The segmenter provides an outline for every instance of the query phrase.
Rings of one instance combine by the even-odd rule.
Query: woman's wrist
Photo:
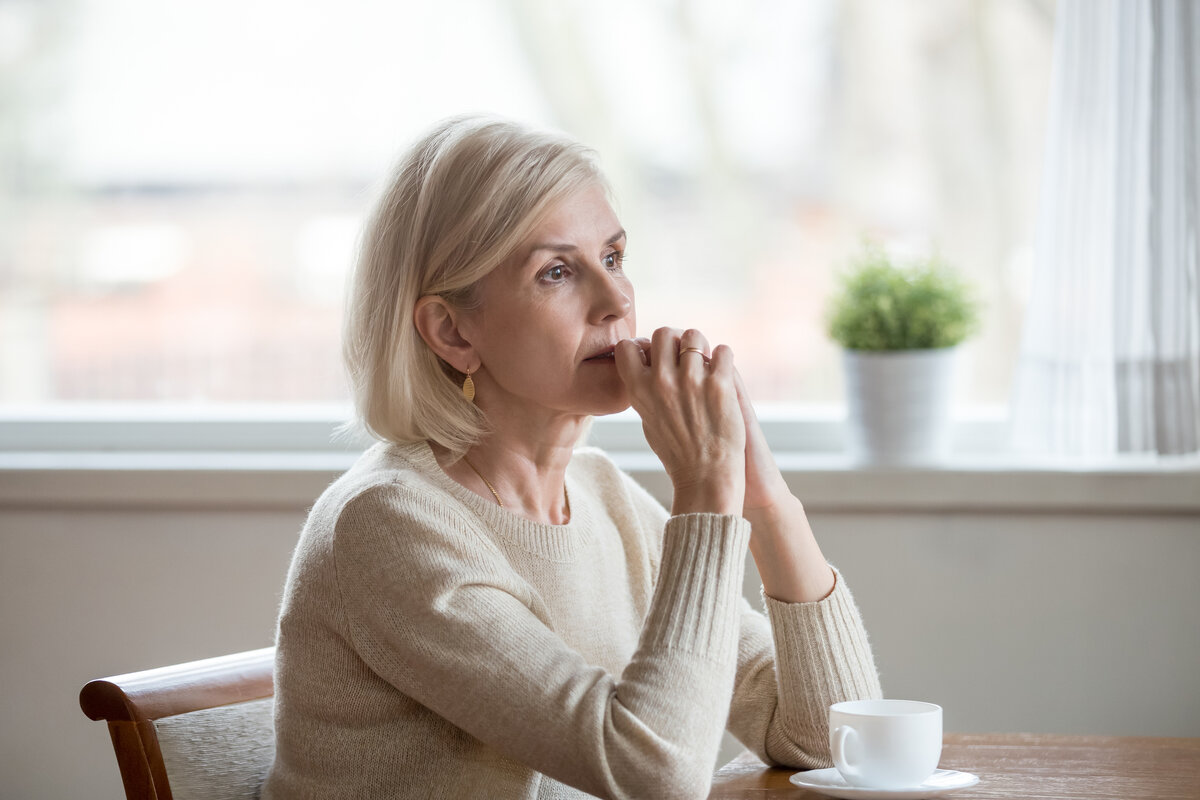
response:
[[[710,513],[732,515],[741,515],[743,511],[744,487],[733,479],[715,479],[675,486],[671,510],[673,515],[692,513]]]
[[[834,587],[834,573],[827,563],[813,535],[800,501],[789,495],[791,499],[748,512],[746,518],[751,524],[750,550],[759,572],[766,595],[784,602],[815,602],[827,597]]]
[[[765,500],[752,507],[745,506],[742,513],[747,520],[762,527],[776,528],[781,520],[798,516],[803,516],[805,512],[802,502],[791,493],[784,484],[781,489]]]

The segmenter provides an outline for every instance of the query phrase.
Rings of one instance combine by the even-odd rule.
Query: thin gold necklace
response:
[[[504,507],[502,500],[494,487],[488,480],[464,454],[462,459],[476,474],[485,484],[490,491],[500,507]],[[566,515],[569,520],[571,512],[570,504],[564,480],[564,501],[566,508]]]
[[[500,507],[503,509],[504,505],[497,492],[493,486],[464,454],[463,460],[480,478],[491,492]]]

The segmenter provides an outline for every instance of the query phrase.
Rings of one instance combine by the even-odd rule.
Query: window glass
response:
[[[464,111],[489,111],[565,130],[598,150],[616,188],[643,333],[663,324],[698,327],[733,346],[756,400],[833,405],[842,401],[838,350],[824,334],[823,308],[835,274],[867,235],[902,253],[936,249],[971,275],[985,300],[984,331],[968,347],[961,400],[973,404],[1005,403],[1017,344],[1037,185],[1053,20],[1049,4],[971,0],[754,0],[750,2],[610,0],[446,0],[436,3],[378,3],[371,0],[209,0],[199,4],[147,0],[0,0],[0,403],[92,402],[313,403],[346,399],[339,357],[341,297],[362,216],[399,149],[439,118]]]

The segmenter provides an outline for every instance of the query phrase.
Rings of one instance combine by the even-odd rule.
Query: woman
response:
[[[828,766],[826,707],[837,700],[880,696],[872,657],[853,599],[821,554],[802,511],[774,465],[726,346],[713,348],[698,331],[663,329],[637,340],[632,287],[622,268],[627,236],[608,201],[607,188],[588,150],[570,141],[498,120],[460,117],[442,124],[407,152],[366,230],[347,319],[346,356],[361,420],[380,441],[324,493],[312,510],[293,559],[279,621],[276,673],[276,760],[264,790],[264,798],[427,798],[704,797],[725,726],[766,761],[800,767]],[[632,404],[675,489],[670,514],[595,449],[577,447],[591,416],[618,412]],[[747,544],[761,573],[768,616],[753,611],[740,592]]]

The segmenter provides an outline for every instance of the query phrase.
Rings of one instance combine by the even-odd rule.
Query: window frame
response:
[[[363,435],[340,430],[352,416],[350,405],[334,404],[188,405],[131,403],[125,404],[73,404],[0,407],[0,454],[26,453],[63,454],[190,453],[317,453],[342,454],[362,452],[373,441]],[[811,455],[840,456],[844,446],[844,411],[841,407],[764,404],[757,407],[760,421],[773,451],[779,456]],[[1008,410],[1002,407],[977,407],[961,412],[953,421],[954,452],[978,457],[1003,453]],[[611,452],[652,455],[643,436],[639,418],[631,409],[618,414],[594,419],[587,443]]]
[[[329,484],[354,463],[366,441],[335,434],[350,412],[346,406],[214,407],[111,406],[91,407],[0,408],[0,511],[118,511],[287,512],[300,518]],[[954,421],[954,451],[944,464],[925,467],[875,468],[853,465],[842,448],[844,426],[841,409],[765,406],[759,410],[764,429],[786,481],[809,513],[1038,514],[1050,513],[1200,515],[1200,458],[1129,458],[1098,464],[1033,461],[1006,452],[1007,419],[1000,409],[969,409]],[[623,469],[663,502],[669,504],[670,484],[660,462],[648,448],[635,413],[595,420],[588,443],[603,447]]]

